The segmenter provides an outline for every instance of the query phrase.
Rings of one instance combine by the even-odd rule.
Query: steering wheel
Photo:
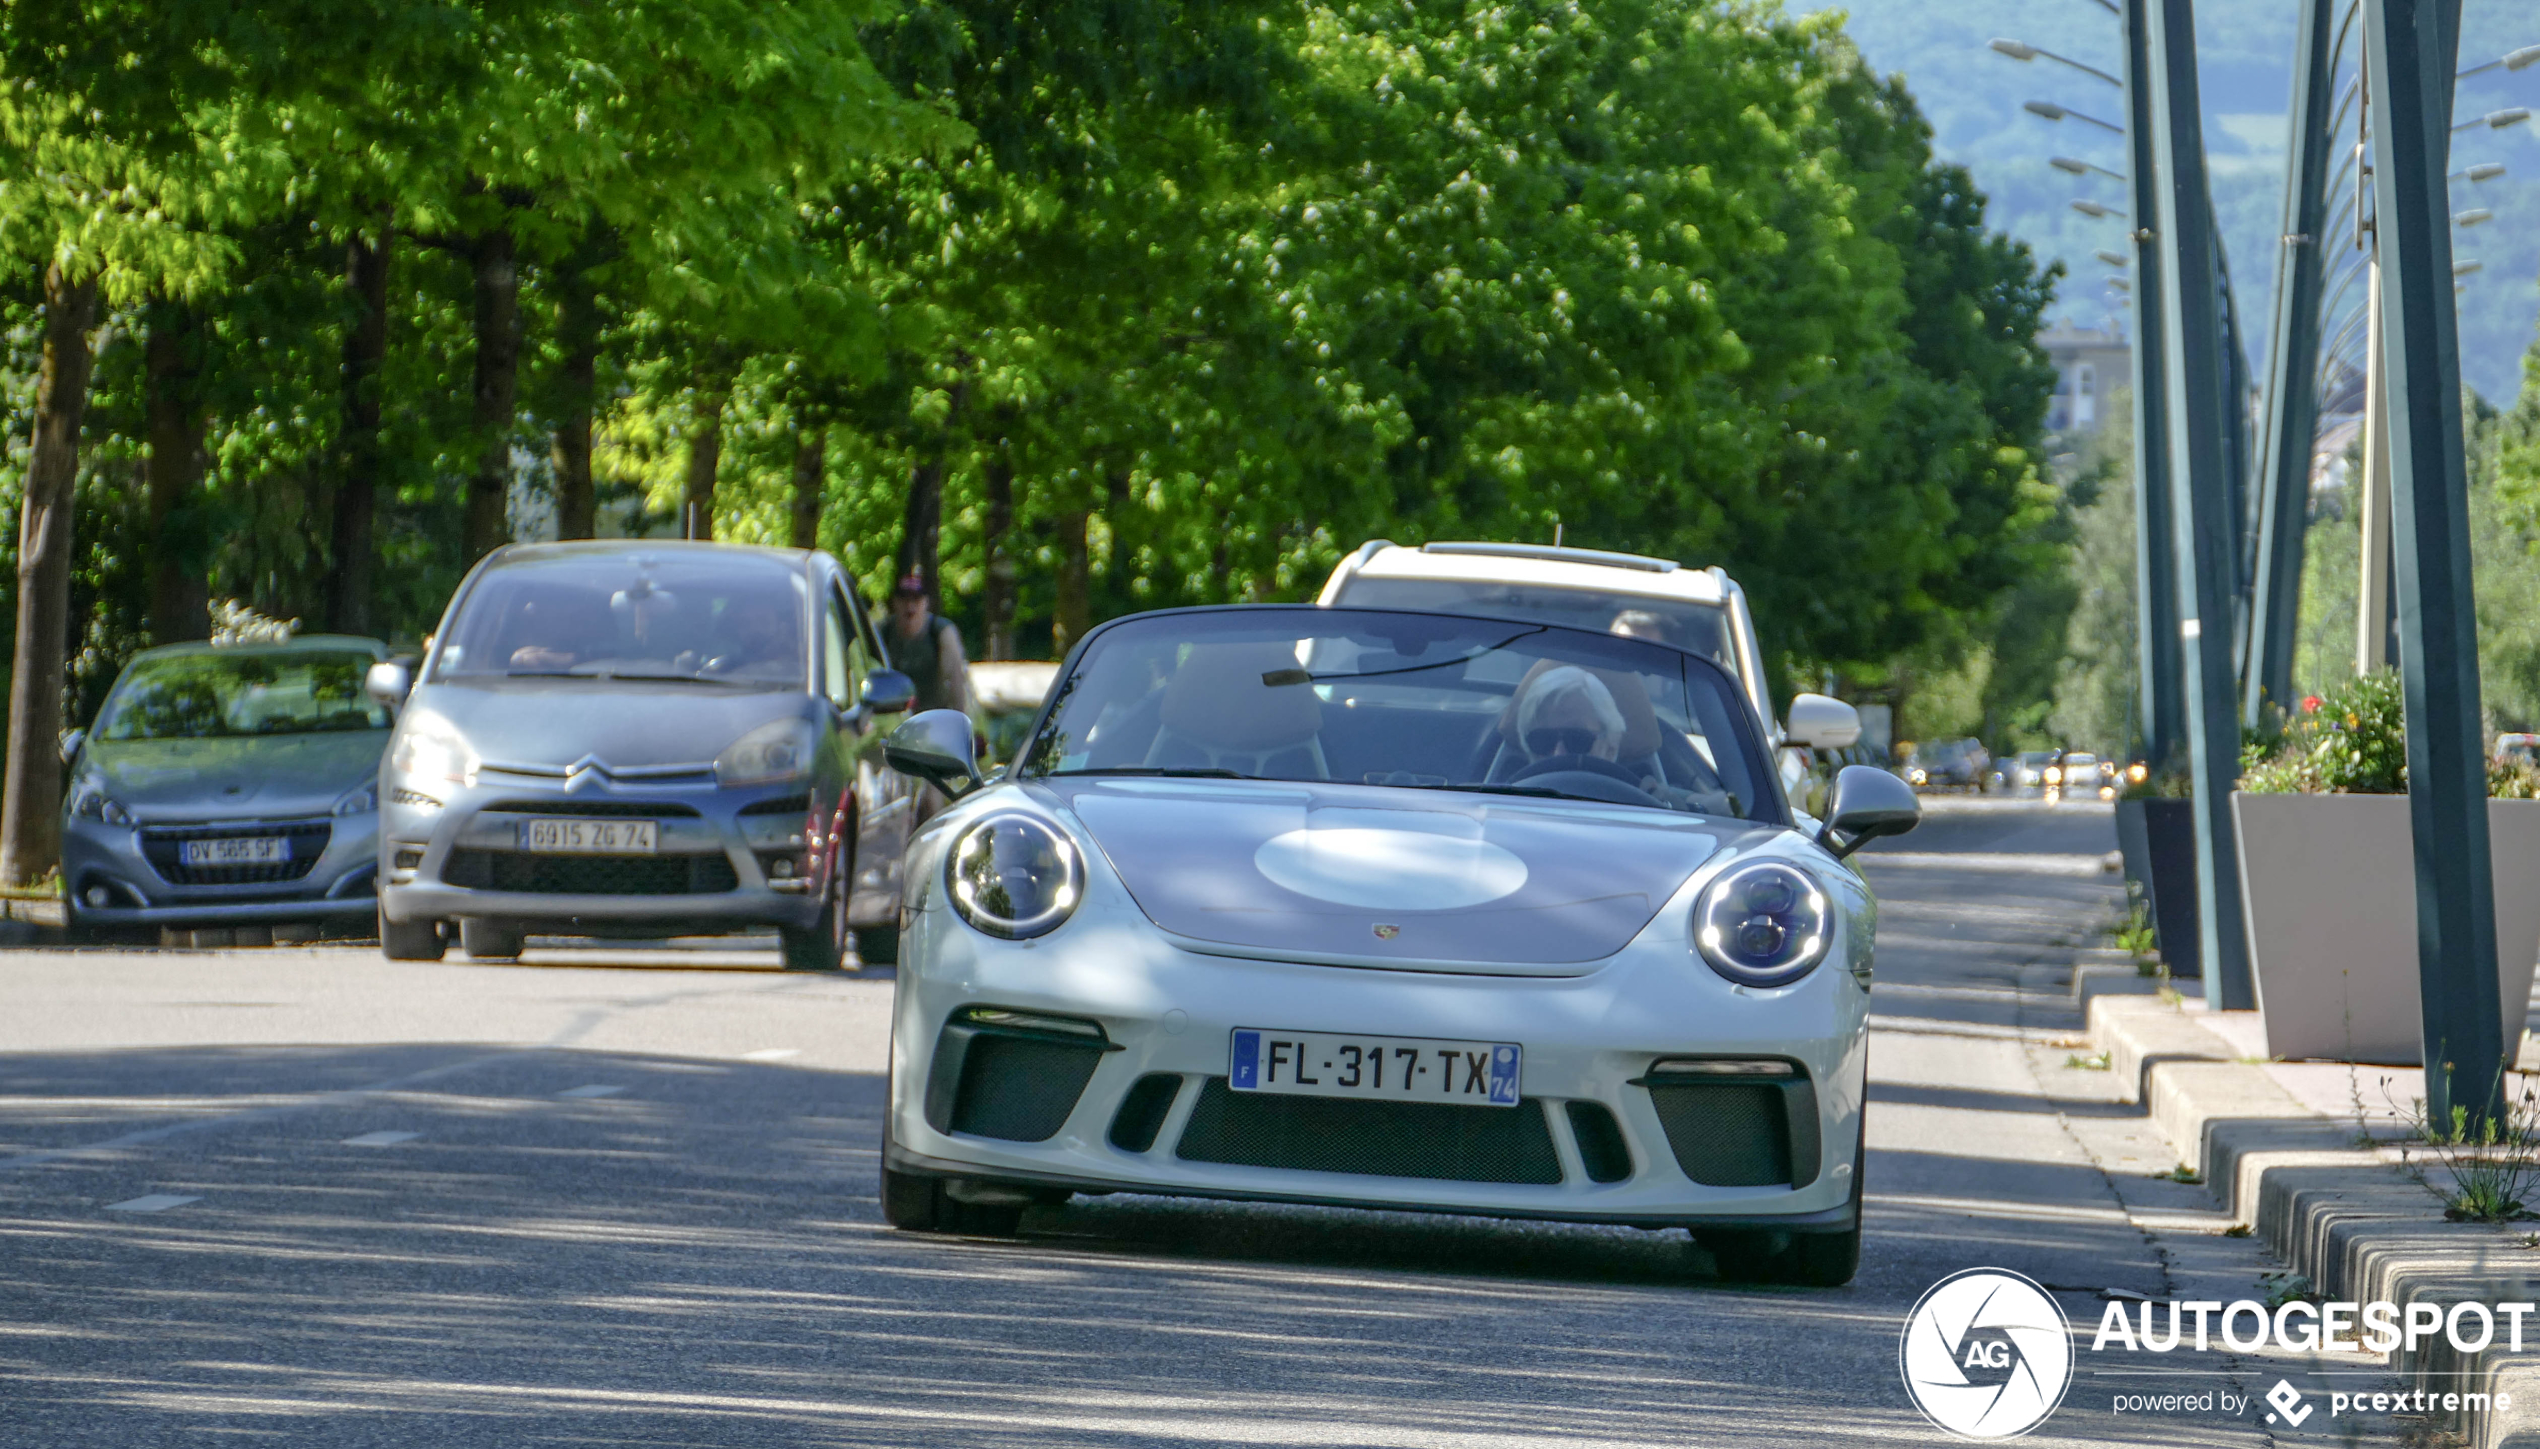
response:
[[[1575,774],[1589,777],[1601,785],[1619,785],[1628,798],[1617,799],[1609,794],[1598,798],[1615,799],[1615,803],[1645,804],[1657,806],[1663,803],[1640,787],[1637,777],[1617,763],[1592,756],[1560,754],[1534,761],[1515,772],[1509,779],[1510,783],[1521,783],[1537,777],[1558,774]]]

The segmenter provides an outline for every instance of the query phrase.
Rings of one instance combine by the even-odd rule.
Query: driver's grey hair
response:
[[[1575,665],[1565,665],[1545,672],[1528,692],[1519,709],[1518,738],[1521,743],[1536,727],[1539,719],[1556,704],[1576,699],[1582,701],[1597,722],[1596,728],[1602,742],[1619,742],[1626,730],[1625,720],[1607,685],[1585,669]]]

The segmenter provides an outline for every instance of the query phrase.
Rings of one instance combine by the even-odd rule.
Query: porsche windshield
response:
[[[803,629],[809,588],[797,571],[776,559],[745,552],[692,549],[576,551],[511,559],[493,568],[471,588],[436,662],[436,679],[567,677],[676,680],[760,688],[798,686],[805,676],[807,660]]]
[[[365,674],[375,659],[366,652],[297,649],[284,651],[186,652],[137,660],[116,687],[101,714],[94,737],[102,741],[187,739],[389,729],[393,723],[386,708],[364,694]]]
[[[1710,815],[1771,819],[1767,781],[1739,713],[1748,707],[1724,673],[1680,652],[1626,638],[1510,621],[1328,608],[1268,608],[1168,614],[1124,622],[1097,634],[1060,687],[1057,706],[1032,745],[1026,773],[1187,775],[1322,781],[1593,800]]]

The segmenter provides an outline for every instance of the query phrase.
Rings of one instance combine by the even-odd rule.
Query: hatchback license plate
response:
[[[1508,1107],[1519,1105],[1522,1050],[1520,1044],[1239,1028],[1233,1031],[1229,1085],[1234,1091]]]
[[[533,819],[520,825],[520,848],[529,853],[595,855],[652,855],[657,853],[657,821],[643,820]]]
[[[283,863],[290,859],[288,838],[284,837],[253,837],[186,840],[180,843],[179,863],[189,866],[223,866]]]

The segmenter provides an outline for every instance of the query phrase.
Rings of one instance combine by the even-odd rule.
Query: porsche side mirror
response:
[[[946,709],[921,712],[900,725],[885,742],[885,762],[898,772],[935,784],[953,799],[969,793],[983,783],[975,758],[972,723],[964,712]]]
[[[1786,743],[1822,751],[1840,750],[1856,744],[1863,728],[1857,710],[1848,703],[1821,694],[1803,693],[1793,698],[1787,711]]]
[[[392,709],[402,707],[411,691],[413,675],[407,666],[393,661],[382,661],[372,665],[366,674],[365,689],[371,698]]]
[[[75,728],[62,733],[58,742],[59,757],[64,765],[70,765],[76,760],[87,739],[85,729]]]
[[[915,682],[904,673],[889,669],[875,669],[868,674],[863,684],[861,696],[863,704],[875,714],[897,714],[909,710],[917,699]]]
[[[1826,824],[1817,837],[1817,843],[1841,859],[1874,838],[1906,833],[1920,824],[1920,803],[1910,786],[1887,771],[1864,765],[1853,765],[1838,772],[1827,801]]]

